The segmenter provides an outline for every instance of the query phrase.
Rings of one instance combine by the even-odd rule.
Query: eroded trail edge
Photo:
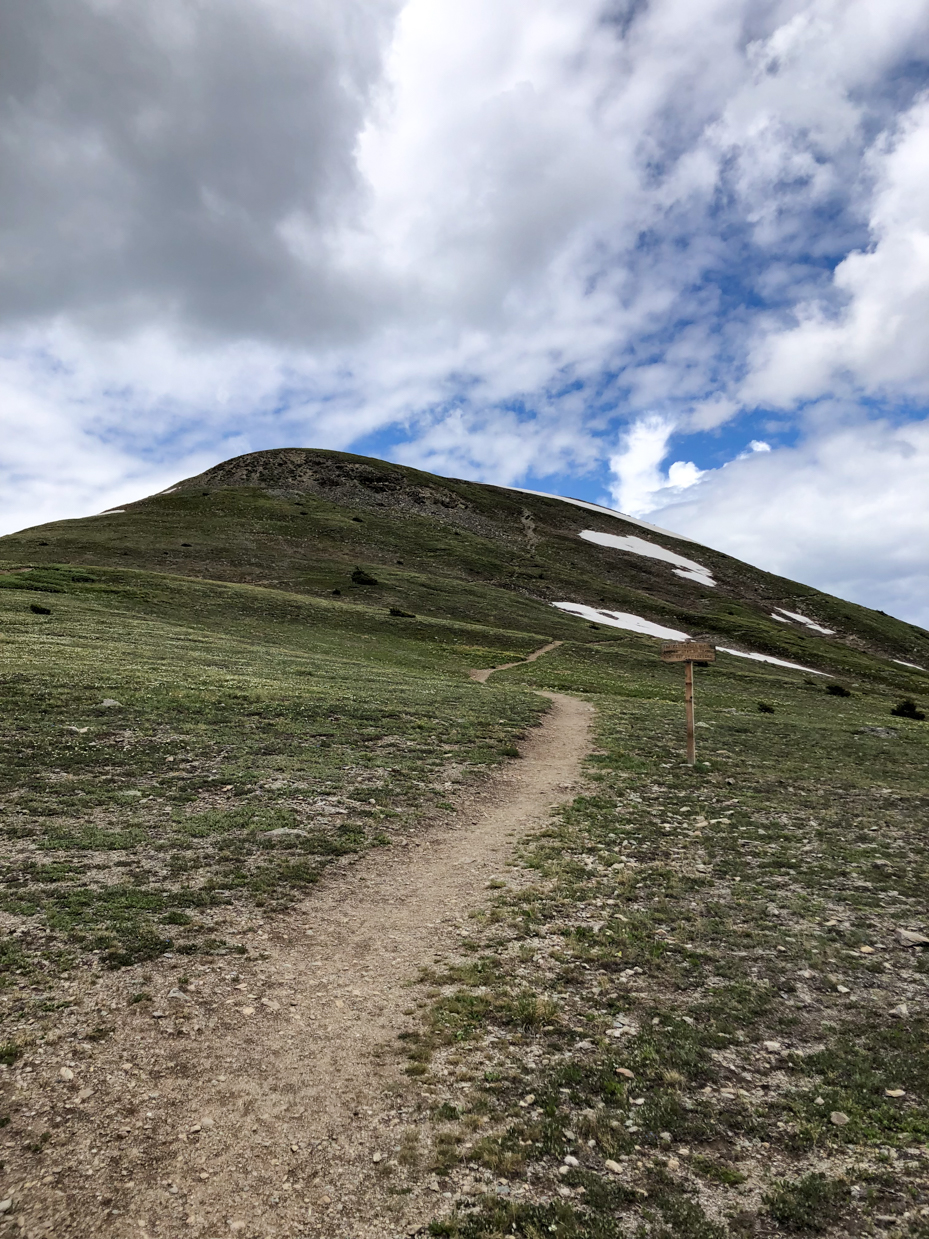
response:
[[[85,1102],[98,1119],[75,1133],[75,1163],[100,1166],[47,1194],[35,1183],[23,1203],[38,1232],[72,1236],[277,1235],[323,1234],[334,1239],[379,1239],[412,1233],[448,1204],[422,1176],[411,1176],[402,1192],[403,1148],[422,1109],[422,1095],[405,1075],[399,1033],[414,1026],[410,984],[437,955],[454,949],[472,910],[487,901],[487,883],[505,869],[517,839],[546,824],[553,807],[569,798],[590,745],[591,705],[549,692],[552,707],[521,747],[522,758],[490,777],[484,789],[469,794],[457,814],[414,846],[369,854],[348,871],[323,882],[300,908],[265,929],[262,956],[231,973],[228,961],[187,985],[187,997],[159,998],[164,1014],[118,1031],[127,1073],[99,1070]]]

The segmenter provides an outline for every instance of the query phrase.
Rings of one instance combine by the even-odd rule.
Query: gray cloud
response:
[[[94,319],[112,329],[161,317],[221,334],[272,334],[283,339],[338,336],[356,325],[360,305],[332,275],[330,233],[358,208],[363,194],[353,154],[396,5],[383,0],[288,4],[243,0],[32,0],[6,4],[0,52],[3,223],[0,229],[3,277],[2,312],[7,321],[61,314]],[[296,258],[286,239],[286,224],[297,216],[314,231],[315,251]]]

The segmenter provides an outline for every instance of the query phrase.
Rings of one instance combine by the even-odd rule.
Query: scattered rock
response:
[[[858,734],[866,734],[875,735],[884,738],[896,738],[898,734],[897,729],[878,726],[862,726]]]
[[[0,1214],[9,1212],[12,1209],[13,1203],[12,1197],[7,1199],[0,1201]]]
[[[860,948],[860,952],[863,954],[870,954],[874,953],[874,948],[868,945],[862,945]]]
[[[527,1107],[531,1105],[535,1100],[535,1095],[530,1093],[523,1098],[519,1103],[521,1107]]]
[[[885,1089],[885,1096],[893,1098],[899,1098],[906,1095],[906,1091],[902,1089]]]
[[[896,932],[899,943],[905,947],[929,945],[929,937],[919,932],[902,928],[898,928]]]
[[[621,1172],[622,1168],[620,1164],[613,1160],[607,1159],[604,1163],[605,1169],[611,1173],[617,1174]]]
[[[181,990],[176,988],[172,988],[167,995],[167,1000],[174,1000],[186,1002],[190,1002],[191,1000],[189,996]]]
[[[850,1120],[848,1115],[840,1111],[833,1111],[830,1115],[830,1121],[837,1126],[844,1126],[848,1124]]]
[[[68,1082],[72,1081],[74,1078],[74,1071],[67,1067],[61,1067],[58,1074],[61,1080]]]
[[[241,1009],[241,1014],[247,1016],[252,1016],[255,1012],[255,1008],[251,1006],[246,1006]]]
[[[264,832],[261,836],[262,839],[275,839],[289,837],[296,837],[309,838],[308,832],[299,829],[280,827]]]
[[[564,1165],[571,1167],[576,1167],[579,1165],[579,1161],[575,1156],[568,1154],[563,1159]]]
[[[375,1163],[379,1163],[384,1160],[384,1156],[381,1152],[377,1152],[373,1154],[372,1161]]]
[[[902,1003],[890,1010],[889,1014],[897,1017],[904,1018],[909,1015],[908,1005],[903,1001]]]
[[[782,1048],[782,1044],[777,1041],[770,1040],[763,1042],[763,1047],[767,1052],[772,1053],[779,1052]]]
[[[108,708],[115,707],[120,707],[121,703],[114,699],[106,698],[98,706]]]
[[[259,1002],[269,1010],[276,1011],[280,1009],[280,1005],[276,1000],[268,998],[262,998]]]
[[[89,1087],[84,1087],[77,1094],[77,1102],[83,1102],[89,1099],[93,1094],[93,1089]]]
[[[623,1067],[619,1067],[615,1069],[616,1073],[630,1080],[635,1079],[635,1075],[630,1069]]]

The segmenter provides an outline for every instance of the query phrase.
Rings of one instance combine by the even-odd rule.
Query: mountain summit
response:
[[[659,637],[701,633],[734,652],[775,659],[834,674],[874,674],[876,659],[883,673],[901,675],[929,664],[929,635],[917,627],[766,572],[689,539],[583,501],[442,477],[377,459],[330,451],[292,448],[249,453],[221,463],[162,492],[95,517],[55,522],[0,539],[0,555],[38,566],[59,563],[130,567],[328,597],[446,619],[459,619],[557,635],[604,639],[615,626]]]

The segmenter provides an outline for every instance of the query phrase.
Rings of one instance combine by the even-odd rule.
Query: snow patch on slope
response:
[[[587,541],[676,565],[672,571],[683,578],[705,586],[715,587],[716,583],[713,579],[710,570],[663,547],[632,535],[622,536],[585,530],[578,536]]]
[[[556,602],[551,605],[559,609],[584,619],[667,640],[686,640],[688,634],[662,626],[630,613],[597,609],[588,605],[566,602]]]
[[[816,623],[799,613],[795,613],[779,606],[776,610],[780,612],[780,616],[772,613],[772,618],[779,619],[786,616],[795,621],[804,625],[810,629],[825,635],[834,635],[836,631],[820,625]]]
[[[662,626],[631,613],[603,610],[586,605],[569,602],[557,602],[550,604],[560,610],[589,621],[667,640],[689,640],[689,635],[683,632]],[[828,673],[823,672],[768,655],[737,650],[727,647],[715,647],[721,652],[735,656],[828,677]]]

